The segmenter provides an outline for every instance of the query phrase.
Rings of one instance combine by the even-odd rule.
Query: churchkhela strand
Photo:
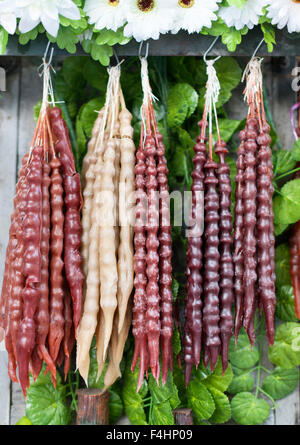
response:
[[[185,375],[185,382],[188,386],[191,375],[193,365],[199,366],[202,348],[204,366],[208,367],[209,361],[212,371],[215,367],[220,353],[222,358],[223,372],[227,369],[229,343],[233,333],[233,317],[232,313],[233,297],[233,258],[231,252],[232,239],[231,195],[230,170],[226,160],[228,152],[225,142],[221,140],[215,104],[218,100],[220,85],[213,65],[214,61],[208,61],[207,66],[208,77],[204,111],[202,120],[199,124],[201,131],[194,149],[195,155],[193,160],[194,168],[192,175],[192,197],[188,235],[186,282],[184,343]],[[219,157],[219,164],[215,162],[213,157],[212,126],[213,115],[215,119],[218,138],[214,151]],[[207,123],[209,128],[208,137],[206,137]]]
[[[145,373],[147,377],[149,365],[153,376],[158,383],[161,375],[163,386],[166,382],[168,371],[173,365],[171,341],[173,336],[172,280],[172,249],[171,228],[169,204],[169,191],[167,179],[168,172],[162,135],[158,131],[156,119],[153,107],[153,97],[149,81],[147,59],[141,58],[141,71],[144,100],[141,110],[142,118],[140,145],[136,155],[136,177],[137,199],[134,246],[135,245],[134,263],[135,277],[135,288],[133,312],[133,334],[135,338],[135,350],[132,365],[134,371],[139,359],[139,375],[137,391],[141,387]],[[162,358],[162,373],[160,367],[160,350]]]
[[[74,336],[75,328],[72,318],[72,314],[81,310],[81,298],[79,282],[75,283],[78,292],[75,308],[71,301],[69,295],[73,287],[68,284],[64,288],[64,271],[67,267],[62,254],[67,250],[65,241],[68,236],[64,231],[65,214],[74,200],[70,198],[71,194],[64,185],[64,153],[56,147],[56,134],[51,123],[51,107],[48,100],[51,89],[50,65],[44,61],[44,91],[41,109],[31,145],[22,162],[14,202],[14,209],[11,220],[10,236],[7,250],[6,263],[1,299],[1,326],[4,330],[6,348],[9,356],[8,365],[9,374],[12,380],[20,382],[25,398],[29,382],[29,371],[35,381],[41,371],[44,363],[46,372],[50,371],[53,384],[56,384],[56,367],[65,363],[65,377],[69,371],[71,351],[74,345]],[[81,231],[79,215],[80,208],[77,199],[76,204],[76,224],[71,220],[72,230]],[[68,149],[68,161],[72,167],[76,164],[69,144]],[[64,129],[64,144],[68,137],[66,126],[60,115],[61,123]],[[80,280],[80,258],[77,266],[75,279]],[[80,184],[77,179],[76,189],[71,192],[80,196]],[[76,246],[76,234],[72,232],[71,237]],[[75,166],[71,176],[76,178]],[[58,139],[62,142],[61,134]]]
[[[131,206],[130,202],[134,200],[135,184],[135,149],[133,138],[132,116],[126,107],[120,84],[120,66],[110,67],[105,106],[99,111],[92,133],[92,138],[88,145],[88,150],[83,162],[84,171],[82,179],[84,185],[83,194],[81,251],[83,258],[83,270],[86,278],[83,292],[84,298],[83,311],[78,328],[77,341],[77,367],[84,380],[88,383],[90,360],[90,349],[94,335],[96,338],[97,361],[98,367],[98,379],[105,371],[104,380],[105,388],[109,388],[120,376],[120,366],[131,323],[132,313],[131,293],[133,289],[134,273],[133,229],[130,216]],[[104,368],[107,360],[109,365]]]
[[[268,341],[272,345],[274,341],[274,320],[276,303],[275,284],[275,243],[272,199],[274,191],[272,182],[273,174],[270,128],[266,121],[263,99],[263,84],[261,68],[262,60],[254,57],[249,63],[244,74],[247,78],[247,82],[244,94],[249,107],[245,128],[240,134],[241,143],[238,153],[237,173],[236,178],[237,183],[235,213],[234,255],[235,275],[234,285],[236,310],[235,333],[236,338],[243,323],[252,345],[254,344],[255,338],[254,320],[257,307],[264,311]]]

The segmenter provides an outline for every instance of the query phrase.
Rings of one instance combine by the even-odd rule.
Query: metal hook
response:
[[[251,61],[254,59],[257,53],[262,45],[265,41],[263,37],[262,39],[259,43],[253,54],[251,58]]]
[[[208,53],[210,52],[215,45],[218,40],[220,36],[217,36],[206,51],[203,56],[203,59],[206,64],[208,63],[207,58]],[[219,59],[222,57],[220,56],[218,56],[218,57],[214,59],[211,63],[213,64],[214,63]]]
[[[113,46],[113,51],[115,59],[116,59],[117,65],[117,66],[120,65],[120,62],[115,48]]]
[[[143,58],[142,53],[142,49],[144,42],[145,41],[141,41],[139,49],[139,54],[138,54],[140,61]],[[146,46],[146,50],[144,58],[146,59],[148,58],[149,50],[149,44],[147,41]]]

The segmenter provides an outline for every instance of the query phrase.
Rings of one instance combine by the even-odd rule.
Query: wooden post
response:
[[[78,410],[76,424],[79,425],[109,425],[109,409],[108,405],[109,399],[109,393],[100,389],[88,389],[79,389],[77,393],[78,397]]]
[[[192,416],[192,410],[190,409],[177,409],[173,411],[175,422],[176,425],[194,425],[193,419]]]

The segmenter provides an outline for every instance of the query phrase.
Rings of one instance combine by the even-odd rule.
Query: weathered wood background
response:
[[[40,59],[25,57],[23,58],[11,58],[9,62],[6,83],[6,90],[0,99],[0,239],[0,286],[2,281],[6,248],[17,172],[21,162],[22,157],[28,149],[35,125],[33,117],[33,106],[41,99],[42,85],[37,70]],[[267,89],[272,114],[277,129],[282,147],[288,149],[292,148],[293,142],[289,113],[290,107],[295,103],[295,94],[291,88],[291,71],[295,64],[295,58],[266,58],[264,65],[265,85]],[[15,424],[25,413],[25,406],[22,394],[18,385],[10,383],[7,373],[7,356],[2,342],[0,346],[0,425]],[[296,391],[288,397],[277,403],[277,408],[273,411],[267,423],[281,425],[291,425],[300,424],[299,408],[300,404],[300,392],[298,387]],[[241,97],[242,87],[237,89],[227,109],[230,117],[240,119],[245,113],[246,109]],[[0,58],[0,65],[7,64],[8,60]],[[245,59],[241,59],[241,63],[245,64]],[[266,355],[267,345],[264,350]]]

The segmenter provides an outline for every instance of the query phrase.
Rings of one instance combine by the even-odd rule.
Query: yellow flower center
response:
[[[195,0],[178,0],[179,7],[180,6],[184,8],[189,8],[193,6],[195,2]]]
[[[118,5],[120,0],[108,0],[108,4],[111,6],[117,6]]]
[[[143,12],[148,12],[152,10],[154,8],[155,4],[154,0],[137,0],[137,5],[139,9]]]

